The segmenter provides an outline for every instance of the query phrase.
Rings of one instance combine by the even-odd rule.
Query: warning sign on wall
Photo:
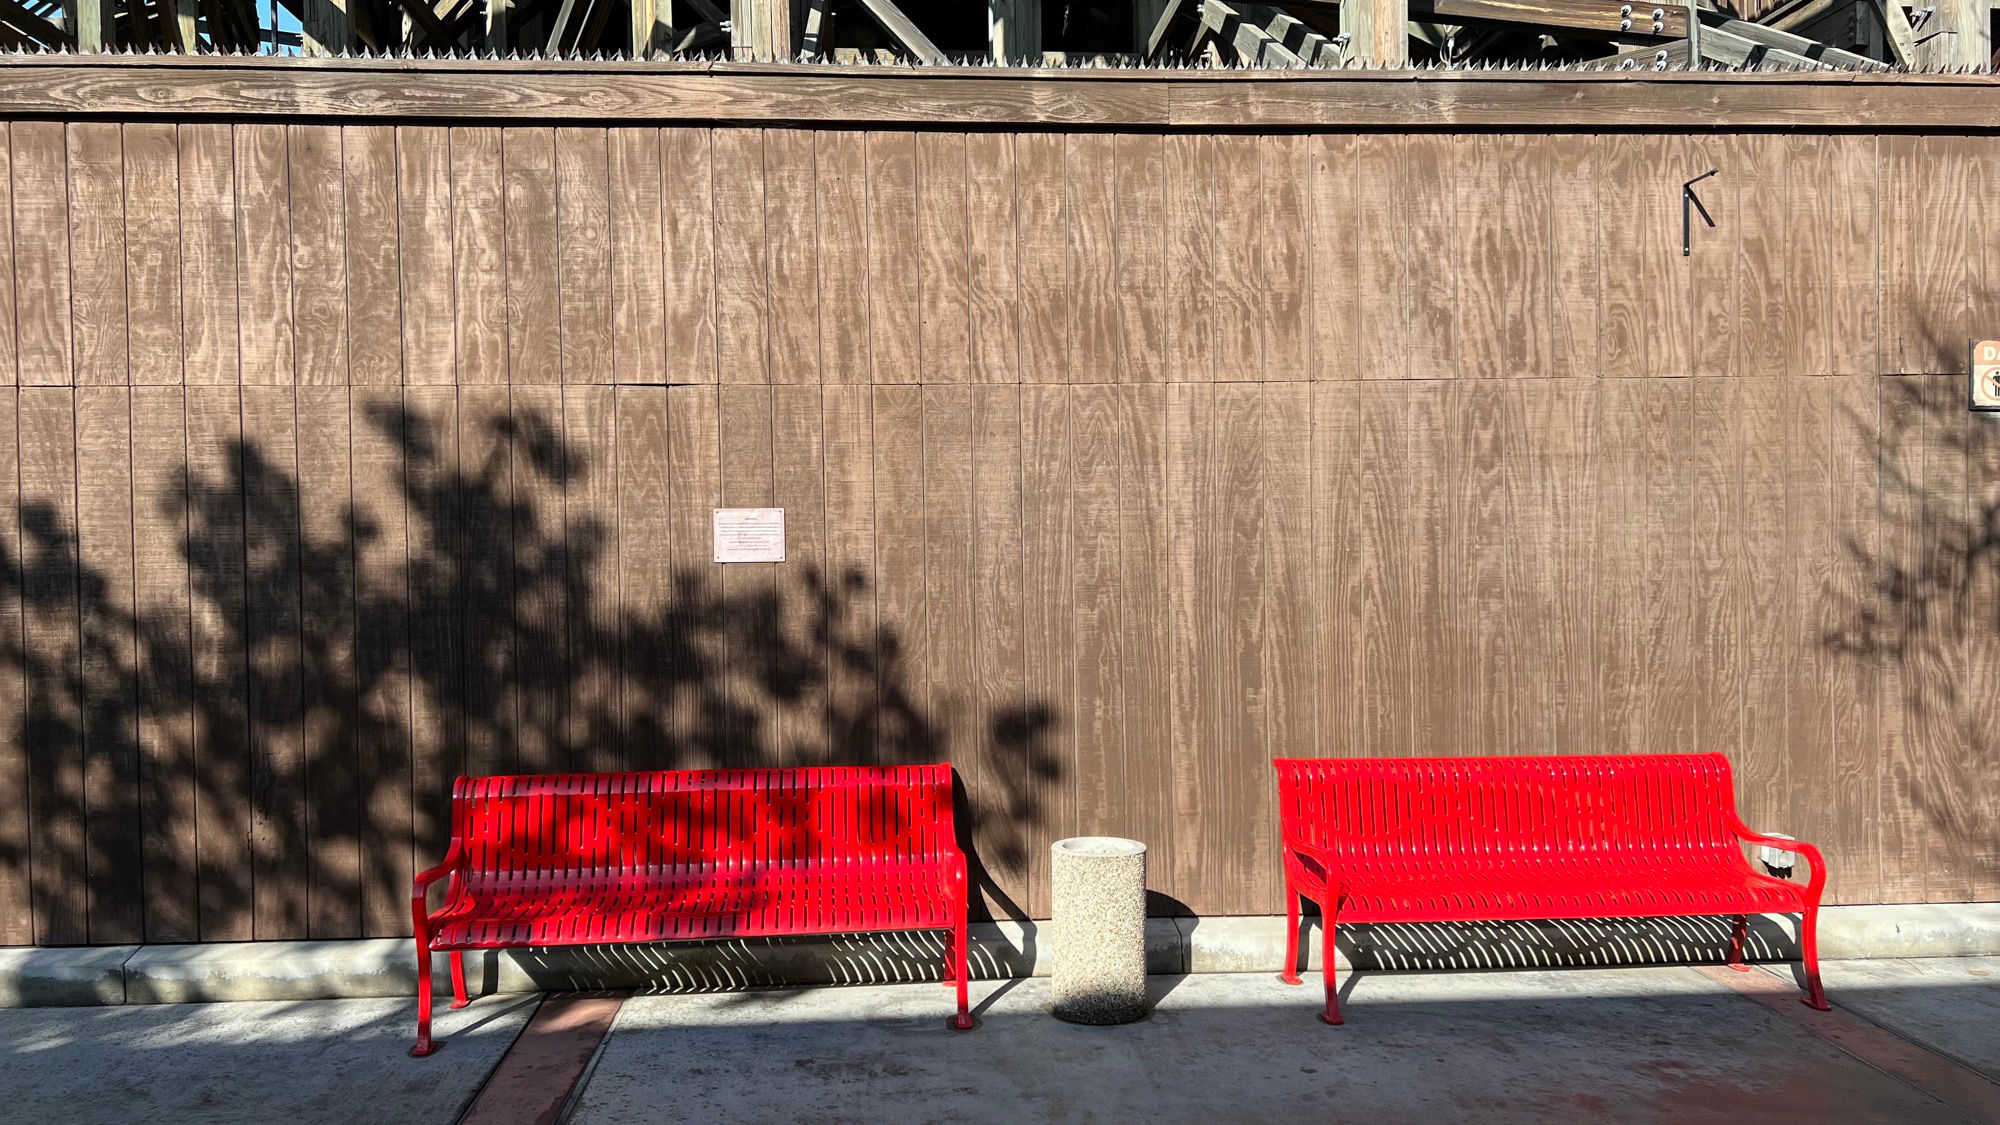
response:
[[[785,561],[785,537],[784,508],[718,508],[713,510],[713,554],[715,563],[772,563]]]
[[[2000,411],[2000,340],[1974,340],[1971,345],[1969,406],[1974,411]]]

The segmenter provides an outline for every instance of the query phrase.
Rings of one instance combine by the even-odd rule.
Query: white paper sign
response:
[[[785,561],[784,508],[718,508],[713,510],[713,554],[715,563],[769,563]]]

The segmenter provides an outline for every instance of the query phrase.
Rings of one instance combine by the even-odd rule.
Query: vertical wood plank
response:
[[[355,662],[357,670],[356,731],[361,799],[362,933],[368,936],[399,936],[409,931],[408,890],[415,870],[412,793],[412,682],[399,655],[408,644],[407,593],[402,577],[409,555],[406,496],[403,487],[405,444],[409,438],[401,389],[357,389],[351,396],[351,465],[354,508],[359,527],[354,542],[355,590]]]
[[[124,168],[125,280],[128,305],[129,368],[132,385],[179,385],[182,380],[182,321],[179,248],[178,141],[175,126],[161,123],[131,123],[124,125]],[[0,348],[0,382],[11,382],[12,341]],[[0,281],[0,322],[10,322],[8,303],[12,276]]]
[[[1358,139],[1353,189],[1357,207],[1352,239],[1357,251],[1358,307],[1352,329],[1358,370],[1363,378],[1402,379],[1412,377],[1409,352],[1411,276],[1415,269],[1411,245],[1405,232],[1406,192],[1415,189],[1403,182],[1405,137],[1367,136]]]
[[[405,393],[403,486],[407,496],[408,576],[407,661],[414,682],[411,697],[411,772],[414,860],[420,868],[439,861],[449,844],[451,786],[465,766],[465,716],[455,704],[465,699],[463,638],[467,577],[472,570],[467,555],[467,515],[459,481],[457,388],[449,386],[413,386]]]
[[[1073,665],[1069,685],[1067,776],[1059,805],[1059,822],[1094,835],[1125,835],[1132,832],[1125,797],[1124,680],[1120,669],[1121,657],[1119,508],[1121,487],[1114,408],[1118,387],[1088,384],[1066,392],[1064,408],[1069,414],[1070,457],[1068,618],[1062,624],[1072,636]]]
[[[1737,203],[1741,192],[1758,189],[1754,181],[1730,170],[1746,162],[1743,155],[1758,139],[1742,134],[1731,137],[1692,135],[1668,138],[1667,167],[1656,170],[1650,184],[1689,177],[1714,167],[1725,172],[1695,186],[1715,223],[1713,229],[1705,226],[1692,238],[1692,255],[1680,257],[1678,250],[1664,258],[1680,268],[1687,295],[1686,308],[1693,321],[1685,330],[1687,374],[1725,376],[1737,374],[1737,339],[1742,326],[1738,319],[1741,265],[1740,244],[1744,216]],[[1693,169],[1682,176],[1661,175],[1674,167]],[[1648,198],[1664,200],[1668,194],[1654,189]],[[1674,375],[1684,372],[1663,368],[1653,374]]]
[[[235,129],[236,233],[239,318],[237,338],[244,384],[292,386],[295,376],[291,218],[288,139],[284,125],[245,123]]]
[[[200,939],[206,941],[248,940],[254,937],[250,851],[248,726],[243,707],[247,695],[245,521],[242,496],[243,437],[239,390],[234,385],[190,387],[187,399],[187,495],[180,498],[192,598],[191,629],[195,724],[197,869]],[[201,181],[184,169],[183,186]],[[198,370],[190,356],[189,377]]]
[[[719,398],[719,473],[721,507],[767,507],[773,504],[772,396],[769,387],[722,387]],[[751,671],[770,653],[754,622],[767,617],[777,593],[775,564],[755,563],[718,567],[723,601],[723,662],[725,669]],[[759,691],[741,693],[740,683],[729,683],[723,689],[730,706],[722,726],[724,764],[734,767],[750,767],[764,762],[775,711],[774,701]],[[908,540],[913,550],[920,539]]]
[[[191,124],[180,127],[180,194],[183,319],[185,348],[184,377],[189,385],[234,385],[239,378],[237,320],[239,303],[235,267],[234,191],[232,133],[228,125]]]
[[[1554,235],[1548,161],[1539,150],[1540,137],[1473,135],[1458,138],[1455,147],[1456,207],[1460,260],[1458,337],[1466,344],[1461,371],[1471,377],[1540,377],[1550,374],[1553,353],[1549,336],[1551,297],[1547,268]]]
[[[1120,378],[1128,382],[1162,382],[1167,376],[1167,296],[1168,292],[1166,202],[1166,138],[1154,135],[1119,135],[1114,142],[1115,185],[1113,193],[1114,243],[1117,248],[1116,300],[1118,311]]]
[[[924,417],[922,391],[917,387],[889,386],[874,389],[874,496],[876,609],[877,613],[880,706],[883,714],[875,745],[876,761],[908,762],[933,760],[937,750],[937,734],[927,721],[905,725],[891,719],[906,707],[923,708],[931,665],[925,618],[927,610],[926,559],[918,545],[924,543]]]
[[[565,495],[571,481],[562,392],[556,385],[517,383],[513,386],[504,446],[511,468],[512,599],[503,609],[513,626],[512,663],[516,695],[515,744],[522,772],[557,772],[571,769],[564,733],[571,686],[567,679],[566,628],[569,589]]]
[[[665,296],[663,168],[660,133],[654,128],[617,128],[608,133],[613,376],[618,383],[661,383],[665,381]]]
[[[963,383],[969,379],[970,349],[970,301],[967,137],[964,133],[926,131],[916,136],[920,377],[926,383]]]
[[[13,385],[0,385],[0,446],[12,454],[0,457],[0,591],[0,670],[0,730],[8,735],[0,740],[0,945],[29,945],[36,939],[35,906],[32,885],[32,835],[30,829],[29,772],[32,761],[24,734],[28,717],[23,624],[24,585],[20,491],[19,394]]]
[[[977,642],[974,582],[976,519],[974,445],[974,389],[963,386],[929,386],[922,389],[924,518],[922,533],[924,608],[921,624],[927,661],[925,681],[913,686],[937,736],[935,760],[952,762],[968,792],[980,792],[987,786],[986,763],[980,753],[978,695],[976,684]]]
[[[725,383],[770,383],[768,258],[765,207],[763,131],[755,129],[718,129],[713,132],[716,317],[719,379]]]
[[[1053,784],[1048,789],[1049,806],[1057,818],[1067,809],[1063,791],[1073,783],[1072,747],[1081,718],[1073,692],[1076,663],[1071,573],[1076,557],[1071,548],[1071,434],[1073,390],[1033,384],[1023,389],[1020,445],[1022,465],[1021,497],[1022,517],[1023,651],[1034,655],[1024,663],[1026,698],[1044,703],[1058,720],[1048,744]],[[1049,864],[1045,847],[1028,846],[1025,857],[1028,910],[1035,917],[1046,917],[1049,907]]]
[[[344,386],[348,383],[347,220],[344,165],[344,132],[339,126],[301,125],[288,127],[289,167],[291,173],[293,320],[296,355],[296,381],[299,385]]]
[[[1926,421],[1921,380],[1887,377],[1874,380],[1878,397],[1879,563],[1871,569],[1872,596],[1887,598],[1886,656],[1881,693],[1882,754],[1878,763],[1877,784],[1884,794],[1880,829],[1881,867],[1879,888],[1883,902],[1925,902],[1927,874],[1932,862],[1929,828],[1919,805],[1926,745],[1921,723],[1921,668],[1918,650],[1923,642],[1923,618],[1915,598],[1894,595],[1904,575],[1919,575],[1925,562],[1922,538],[1927,514],[1924,500]]]
[[[1442,378],[1455,371],[1461,357],[1453,327],[1459,294],[1452,218],[1456,189],[1450,137],[1416,134],[1403,139],[1401,174],[1407,202],[1406,221],[1410,267],[1406,283],[1409,342],[1408,377]]]
[[[26,715],[22,732],[27,755],[27,794],[35,943],[45,945],[80,944],[89,941],[84,774],[85,732],[88,700],[75,689],[80,682],[77,516],[77,458],[74,390],[66,387],[34,387],[21,390],[19,410],[20,510],[22,542],[23,651],[26,661]]]
[[[1729,754],[1740,774],[1765,768],[1767,760],[1750,761],[1745,757],[1744,706],[1749,675],[1745,620],[1750,598],[1746,585],[1755,577],[1745,564],[1742,529],[1747,518],[1742,417],[1745,384],[1733,379],[1700,379],[1692,384],[1691,464],[1693,529],[1691,548],[1694,607],[1690,640],[1704,656],[1697,678],[1696,721],[1700,747]],[[1758,503],[1769,504],[1773,498],[1758,498]]]
[[[865,384],[873,377],[869,356],[869,285],[866,216],[867,192],[865,137],[862,133],[833,131],[814,134],[817,188],[819,323],[823,378],[829,384]]]
[[[1848,375],[1872,375],[1883,369],[1882,299],[1884,288],[1881,268],[1888,250],[1883,241],[1888,228],[1879,213],[1880,138],[1871,136],[1820,138],[1827,178],[1822,188],[1830,211],[1828,234],[1832,245],[1829,322],[1842,330],[1828,333],[1830,373]]]
[[[805,686],[794,693],[772,692],[775,714],[769,742],[770,760],[789,765],[831,761],[827,687],[827,661],[832,658],[816,625],[820,591],[826,589],[826,498],[821,389],[814,385],[777,385],[772,398],[773,503],[785,510],[786,560],[774,568],[775,587],[779,599],[777,624],[787,650],[799,655]]]
[[[42,232],[42,237],[69,240],[71,301],[68,313],[74,340],[75,379],[80,385],[125,385],[129,380],[128,359],[126,254],[123,209],[123,147],[120,127],[114,122],[77,122],[67,127],[69,221],[66,228]]]
[[[415,385],[450,385],[457,377],[453,234],[452,163],[449,132],[445,128],[399,126],[396,133],[397,235],[400,261],[401,321],[404,380]]]
[[[509,389],[503,386],[462,385],[458,397],[458,503],[464,519],[464,614],[462,636],[466,720],[466,771],[476,777],[520,769],[517,733],[519,678],[514,632],[516,610],[513,512],[515,493],[508,435],[513,425]]]
[[[13,142],[10,128],[0,126],[0,324],[18,325],[17,316],[14,214]],[[19,383],[18,365],[19,355],[17,330],[0,336],[0,386],[13,386]]]
[[[1874,901],[1881,883],[1881,846],[1884,787],[1877,770],[1889,747],[1883,738],[1881,703],[1885,663],[1866,648],[1866,638],[1857,631],[1857,617],[1874,599],[1881,552],[1878,507],[1882,499],[1878,446],[1878,405],[1874,375],[1843,375],[1831,380],[1833,423],[1832,519],[1827,528],[1826,548],[1832,560],[1829,588],[1818,603],[1821,643],[1829,652],[1832,679],[1830,717],[1833,762],[1827,779],[1832,790],[1832,821],[1840,825],[1845,861],[1829,874],[1829,893],[1841,902]]]
[[[1065,335],[1069,304],[1066,269],[1066,226],[1063,147],[1066,139],[1060,134],[1020,134],[1015,141],[1018,201],[1017,224],[1020,343],[1019,378],[1024,383],[1068,382],[1068,342]]]
[[[1600,138],[1584,135],[1539,137],[1537,147],[1549,168],[1550,190],[1549,295],[1551,375],[1574,378],[1595,378],[1599,373],[1602,276],[1606,266],[1598,251],[1604,209],[1600,189],[1601,165],[1605,145]]]
[[[973,133],[967,135],[968,213],[970,377],[976,382],[1001,384],[1019,381],[1018,250],[1015,137],[1009,134]]]
[[[1686,334],[1694,320],[1686,283],[1691,273],[1680,254],[1678,194],[1656,190],[1656,185],[1680,165],[1666,139],[1614,134],[1602,139],[1601,198],[1634,200],[1615,223],[1609,213],[1600,219],[1598,259],[1606,264],[1602,271],[1600,374],[1605,378],[1686,374],[1690,367]]]
[[[1226,136],[1215,139],[1214,194],[1213,198],[1215,255],[1211,260],[1211,319],[1207,327],[1217,338],[1210,377],[1218,380],[1255,381],[1263,378],[1263,347],[1269,321],[1268,297],[1263,290],[1259,256],[1244,250],[1256,243],[1263,224],[1260,146],[1257,137]]]
[[[562,382],[573,384],[608,382],[612,368],[612,299],[609,204],[609,158],[607,133],[601,128],[564,128],[555,132],[556,192]]]
[[[343,169],[345,192],[349,376],[355,385],[390,386],[403,382],[403,366],[399,251],[400,239],[397,229],[397,136],[394,126],[347,126],[344,137]]]
[[[709,131],[698,128],[670,128],[662,131],[665,295],[668,381],[672,383],[712,383],[717,380],[713,190]]]
[[[771,379],[776,383],[820,383],[820,315],[815,194],[816,186],[815,142],[812,132],[790,129],[773,129],[764,132],[768,253]]]
[[[1066,238],[1067,318],[1065,324],[1069,377],[1071,383],[1107,383],[1119,381],[1123,375],[1117,301],[1117,256],[1114,197],[1116,192],[1115,137],[1107,134],[1075,134],[1064,137],[1064,209]]]
[[[70,244],[68,237],[50,237],[48,233],[69,231],[68,157],[63,123],[18,121],[9,125],[11,147],[14,311],[13,346],[17,355],[19,382],[23,385],[67,385],[73,381]]]
[[[502,129],[490,127],[454,127],[449,132],[452,220],[452,262],[456,360],[455,381],[462,386],[508,383],[509,341],[508,337],[507,252],[504,231],[506,190],[504,174]]]
[[[1364,310],[1387,297],[1382,294],[1363,294],[1359,274],[1368,255],[1357,253],[1351,240],[1358,236],[1361,203],[1355,181],[1363,139],[1352,135],[1319,135],[1310,139],[1309,220],[1311,232],[1309,268],[1312,282],[1307,315],[1311,330],[1312,379],[1352,379],[1360,377],[1359,325]]]
[[[1024,695],[1022,425],[1020,390],[1014,387],[981,387],[973,393],[973,623],[975,638],[973,680],[978,718],[979,790],[972,801],[974,850],[989,881],[980,893],[989,917],[1025,917],[1029,852],[1039,851],[1047,818],[1045,795],[1052,781],[1045,773],[1049,725],[1062,722],[1046,701]]]
[[[668,404],[669,485],[673,526],[670,538],[677,580],[684,580],[695,597],[701,599],[692,609],[720,596],[723,580],[714,571],[711,551],[712,509],[722,505],[718,389],[713,385],[671,387]],[[668,717],[677,743],[692,752],[690,766],[719,766],[728,762],[728,748],[711,715],[703,713],[709,705],[709,692],[696,692],[697,698],[682,701]],[[701,660],[709,654],[677,651],[671,674],[677,682],[698,684],[703,674]]]
[[[1312,147],[1309,139],[1299,134],[1259,137],[1264,237],[1256,241],[1262,290],[1267,306],[1262,349],[1265,380],[1298,380],[1310,377],[1312,333],[1304,315],[1310,304],[1312,242],[1318,236],[1311,225],[1310,183]]]
[[[189,942],[199,940],[197,875],[199,864],[196,835],[198,791],[195,688],[191,675],[191,614],[185,486],[181,476],[188,463],[186,393],[178,386],[139,386],[132,394],[131,489],[135,600],[142,613],[141,637],[148,657],[139,664],[137,725],[145,940],[151,942]],[[177,377],[179,349],[172,356]]]
[[[95,944],[138,942],[144,935],[136,682],[132,674],[137,654],[136,638],[123,619],[136,608],[132,475],[132,404],[127,387],[80,387],[76,393],[77,521],[79,567],[90,578],[82,590],[80,682],[84,689],[82,784],[84,823],[84,865],[88,880],[89,938]]]
[[[297,389],[300,534],[314,561],[300,570],[300,628],[305,705],[302,732],[308,819],[305,830],[312,860],[309,870],[307,933],[316,939],[360,936],[363,854],[358,718],[353,685],[357,682],[355,551],[347,516],[353,504],[351,457],[352,415],[348,386],[300,385]]]
[[[507,286],[508,373],[512,384],[560,383],[562,366],[561,336],[562,326],[554,130],[546,128],[510,127],[503,130],[504,238]]]
[[[870,362],[873,382],[880,384],[921,382],[919,321],[920,281],[916,173],[916,134],[899,132],[869,132],[866,136],[867,211],[866,220],[869,268],[870,324]]]
[[[622,708],[615,672],[618,662],[616,622],[621,614],[618,566],[622,531],[618,523],[618,455],[614,388],[607,386],[571,386],[563,390],[563,440],[570,457],[562,515],[566,527],[567,583],[572,595],[566,606],[567,677],[571,683],[564,738],[573,767],[600,773],[616,770],[624,750],[615,720]]]
[[[243,391],[243,500],[245,515],[245,644],[248,666],[246,709],[249,717],[249,822],[253,935],[259,939],[296,939],[308,936],[309,892],[304,748],[296,721],[305,703],[302,652],[302,554],[296,405],[291,387],[246,386]]]
[[[621,725],[628,737],[620,749],[619,769],[670,768],[671,737],[667,719],[672,701],[667,630],[675,577],[672,557],[668,453],[668,393],[665,387],[623,386],[616,388],[618,534],[617,579],[620,596],[619,674]]]
[[[873,726],[857,717],[873,715],[878,697],[875,600],[876,594],[873,405],[871,388],[829,385],[824,391],[822,411],[825,500],[826,572],[843,596],[845,642],[828,652],[829,751],[835,761],[864,761],[874,752]]]
[[[1161,670],[1170,666],[1170,599],[1166,429],[1168,391],[1160,386],[1118,387],[1114,399],[1114,435],[1120,497],[1117,510],[1119,554],[1118,671],[1122,680],[1123,802],[1120,818],[1135,838],[1149,842],[1150,863],[1167,872],[1176,870],[1175,833],[1169,685]]]

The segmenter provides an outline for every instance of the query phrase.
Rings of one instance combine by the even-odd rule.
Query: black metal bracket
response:
[[[1698,211],[1706,224],[1712,229],[1715,225],[1713,220],[1693,190],[1693,185],[1718,174],[1719,169],[1712,169],[1708,172],[1685,182],[1682,186],[1683,226],[1683,257],[1691,256],[1691,211]]]

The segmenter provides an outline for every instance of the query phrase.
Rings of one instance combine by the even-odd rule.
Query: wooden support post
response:
[[[1408,39],[1407,26],[1410,20],[1409,0],[1350,0],[1341,6],[1342,27],[1349,40],[1345,50],[1349,59],[1380,67],[1399,67],[1408,63]]]
[[[329,56],[351,50],[354,44],[354,24],[348,8],[349,0],[304,0],[305,7],[302,22],[302,43],[304,53],[311,56]]]
[[[730,34],[731,57],[740,61],[788,61],[793,58],[795,51],[791,0],[731,0]]]
[[[1026,61],[1030,65],[1040,65],[1042,51],[1041,3],[1037,0],[987,0],[989,48],[993,58],[1003,63]],[[1149,0],[1139,0],[1139,7],[1145,8]]]
[[[831,42],[831,22],[827,10],[832,0],[806,0],[800,49],[802,56],[818,58],[825,53]]]
[[[941,65],[947,61],[943,53],[892,0],[861,0],[862,4],[876,21],[912,55],[922,62],[933,65]]]
[[[1936,13],[1916,31],[1918,63],[1929,68],[1987,70],[1993,51],[1989,20],[1990,16],[1989,0],[1936,0]]]
[[[510,49],[512,24],[515,11],[515,0],[486,0],[483,48],[489,52],[503,56]]]
[[[63,0],[65,24],[77,50],[84,53],[104,51],[116,45],[112,23],[111,0]]]
[[[629,14],[628,45],[631,56],[636,59],[643,59],[651,56],[660,46],[660,29],[658,0],[630,0]]]

